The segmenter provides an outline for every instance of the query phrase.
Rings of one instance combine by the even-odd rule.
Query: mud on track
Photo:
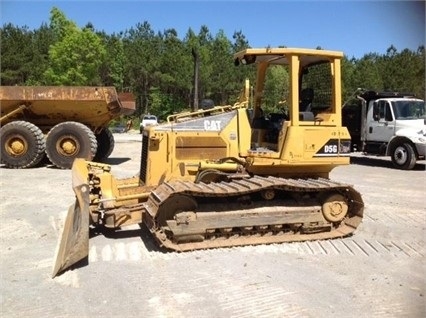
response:
[[[50,278],[57,241],[67,208],[74,200],[71,184],[71,172],[46,165],[33,169],[13,170],[0,167],[0,295],[1,317],[240,317],[398,317],[426,317],[425,291],[426,283],[425,244],[426,210],[424,199],[426,187],[425,161],[419,163],[414,171],[402,171],[393,169],[389,160],[355,154],[350,166],[336,168],[332,173],[332,179],[351,184],[362,194],[366,206],[363,222],[353,236],[339,240],[251,246],[178,253],[165,252],[157,247],[149,232],[143,227],[135,226],[106,237],[97,235],[90,240],[89,262],[54,279]],[[138,174],[141,142],[139,133],[115,135],[116,147],[109,160],[116,177],[129,177]]]

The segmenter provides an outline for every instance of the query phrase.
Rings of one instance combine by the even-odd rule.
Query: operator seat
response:
[[[314,90],[311,88],[306,88],[301,91],[300,95],[299,112],[299,120],[302,121],[314,121],[314,117],[315,117],[312,111],[312,103],[314,96]]]
[[[311,88],[306,88],[301,91],[300,96],[299,111],[302,112],[310,112],[311,110],[312,103],[314,96],[314,90]]]

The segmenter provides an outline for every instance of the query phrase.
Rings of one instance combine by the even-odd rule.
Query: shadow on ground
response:
[[[380,167],[392,169],[398,169],[393,166],[393,165],[391,161],[380,158],[379,157],[375,158],[364,156],[366,157],[351,157],[350,159],[350,163],[353,164],[361,165],[365,166]],[[418,171],[422,171],[426,170],[426,164],[422,163],[416,163],[415,167],[412,170]]]
[[[150,252],[171,253],[174,252],[159,246],[155,241],[155,239],[147,227],[143,224],[139,224],[139,228],[135,229],[128,230],[124,229],[125,230],[118,229],[116,230],[104,228],[100,230],[95,229],[91,228],[89,232],[89,239],[103,234],[106,238],[113,240],[117,240],[134,237],[140,237],[147,250]],[[84,267],[89,265],[89,260],[88,255],[81,260],[62,271],[58,272],[56,276],[60,276],[68,271],[73,270]]]
[[[132,159],[128,157],[124,158],[112,158],[110,157],[103,161],[103,163],[113,165],[118,165],[128,161]]]
[[[112,229],[104,228],[100,230],[90,229],[89,238],[95,237],[99,235],[102,235],[109,239],[118,240],[128,238],[136,237],[140,237],[148,251],[161,252],[166,253],[167,249],[160,247],[155,240],[153,235],[145,225],[142,222],[137,229]]]

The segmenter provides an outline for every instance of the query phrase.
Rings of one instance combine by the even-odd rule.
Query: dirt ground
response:
[[[425,200],[426,179],[425,162],[420,162],[412,172],[393,169],[389,160],[354,154],[351,165],[337,168],[331,174],[331,179],[352,184],[362,194],[366,206],[363,222],[352,237],[337,240],[241,247],[180,253],[165,252],[157,248],[148,231],[138,226],[109,237],[99,236],[91,238],[88,264],[67,272],[55,279],[51,278],[55,249],[67,209],[74,201],[74,194],[71,188],[71,171],[56,169],[49,166],[22,170],[0,169],[0,258],[0,291],[1,317],[240,317],[426,317],[425,289],[426,285],[425,240],[426,213]],[[136,133],[115,134],[116,144],[109,161],[116,177],[130,177],[138,174],[142,136]]]

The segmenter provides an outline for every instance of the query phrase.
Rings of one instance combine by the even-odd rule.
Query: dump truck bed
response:
[[[135,109],[135,105],[133,97],[130,93],[120,93],[119,95],[114,87],[54,86],[0,86],[1,125],[3,125],[14,120],[29,120],[36,125],[43,129],[43,127],[47,128],[63,121],[74,121],[84,123],[94,130],[100,127],[105,127],[112,119],[122,115],[129,115],[133,113]]]

